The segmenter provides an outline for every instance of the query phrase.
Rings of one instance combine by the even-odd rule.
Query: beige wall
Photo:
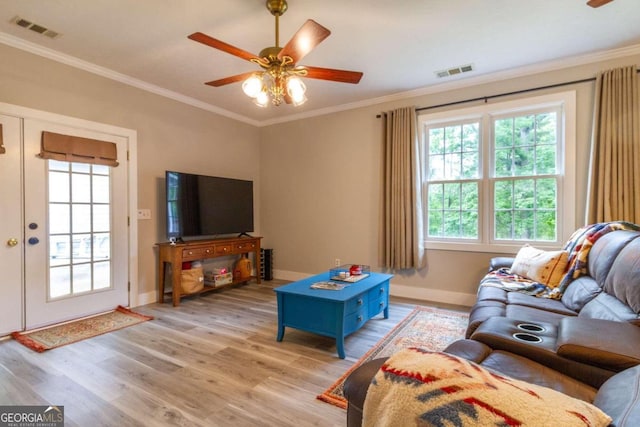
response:
[[[335,258],[340,258],[343,263],[361,263],[371,265],[373,270],[378,270],[378,231],[380,204],[382,121],[375,116],[380,112],[407,105],[428,106],[593,77],[600,70],[640,62],[640,57],[636,56],[464,88],[334,114],[266,127],[261,131],[262,207],[266,246],[274,249],[274,263],[278,276],[292,278],[304,274],[322,271],[334,265]],[[486,270],[490,258],[497,254],[487,253],[428,250],[428,268],[417,272],[398,272],[392,282],[391,293],[443,302],[469,304],[473,302],[478,282]],[[594,90],[594,83],[590,82],[498,99],[490,102],[575,89],[577,96],[577,153],[570,153],[570,160],[576,163],[577,184],[576,193],[577,227],[583,223]]]
[[[142,302],[148,301],[154,295],[156,288],[156,242],[166,241],[164,210],[164,173],[166,169],[255,180],[255,193],[260,193],[259,129],[239,122],[156,95],[0,44],[0,102],[36,109],[137,130],[138,140],[138,207],[152,209],[152,219],[138,221],[138,284]],[[256,197],[256,225],[260,225],[260,199]]]

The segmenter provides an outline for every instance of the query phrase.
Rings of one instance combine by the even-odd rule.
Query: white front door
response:
[[[34,119],[24,119],[24,178],[25,328],[29,329],[114,309],[117,305],[129,306],[128,279],[129,275],[128,216],[127,138],[118,135]],[[114,167],[42,159],[39,156],[43,131],[117,143],[120,166]]]
[[[21,329],[23,313],[22,308],[23,283],[22,272],[24,244],[22,222],[23,218],[22,203],[21,168],[21,119],[0,114],[0,122],[2,126],[4,153],[0,153],[0,269],[2,273],[0,281],[0,336]]]

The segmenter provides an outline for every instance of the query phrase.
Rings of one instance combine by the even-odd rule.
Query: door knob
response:
[[[17,245],[18,244],[18,240],[15,238],[11,238],[7,241],[7,245],[10,247],[13,247]]]
[[[32,237],[28,239],[28,243],[32,245],[38,244],[39,243],[39,239],[36,237]]]

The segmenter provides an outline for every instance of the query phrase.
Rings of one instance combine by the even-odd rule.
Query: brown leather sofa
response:
[[[472,307],[465,339],[453,343],[444,351],[476,362],[485,367],[514,378],[551,388],[577,398],[591,402],[613,418],[613,426],[640,426],[640,231],[615,230],[603,235],[596,240],[588,255],[588,274],[575,279],[566,289],[560,300],[546,299],[493,287],[480,287],[476,304]],[[347,426],[361,426],[363,404],[369,383],[385,359],[378,359],[362,365],[346,379],[344,391],[348,403]],[[514,258],[494,258],[489,269],[510,266]]]
[[[612,376],[597,389],[572,377],[526,358],[506,351],[495,350],[484,344],[474,340],[464,339],[451,344],[444,351],[473,361],[486,368],[514,378],[554,389],[576,398],[592,403],[613,418],[611,426],[618,427],[633,427],[640,426],[640,365],[622,371]],[[380,358],[366,363],[355,370],[345,381],[344,393],[348,402],[347,427],[356,427],[362,424],[362,410],[368,387],[373,377],[386,359]]]
[[[596,240],[588,255],[588,267],[589,275],[584,275],[574,280],[567,288],[560,300],[541,298],[516,292],[510,292],[494,287],[479,287],[476,304],[471,308],[469,324],[465,336],[469,339],[475,330],[486,320],[493,317],[504,317],[512,319],[559,324],[560,320],[567,317],[576,317],[636,323],[640,327],[640,231],[615,230],[606,234]],[[492,261],[491,269],[510,266],[514,258],[497,258]]]

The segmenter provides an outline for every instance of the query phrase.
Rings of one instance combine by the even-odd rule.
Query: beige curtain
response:
[[[422,188],[419,142],[415,107],[408,107],[388,112],[384,116],[385,138],[384,142],[383,179],[383,212],[381,236],[380,264],[386,269],[422,269],[426,264],[423,241]]]
[[[118,166],[117,157],[117,148],[115,143],[104,141],[66,135],[43,131],[42,133],[40,157],[44,159],[51,159],[63,161],[96,164],[111,166]]]
[[[640,224],[640,96],[638,90],[638,77],[635,65],[599,73],[596,80],[596,88],[590,166],[590,174],[586,218],[586,224],[621,220]]]

